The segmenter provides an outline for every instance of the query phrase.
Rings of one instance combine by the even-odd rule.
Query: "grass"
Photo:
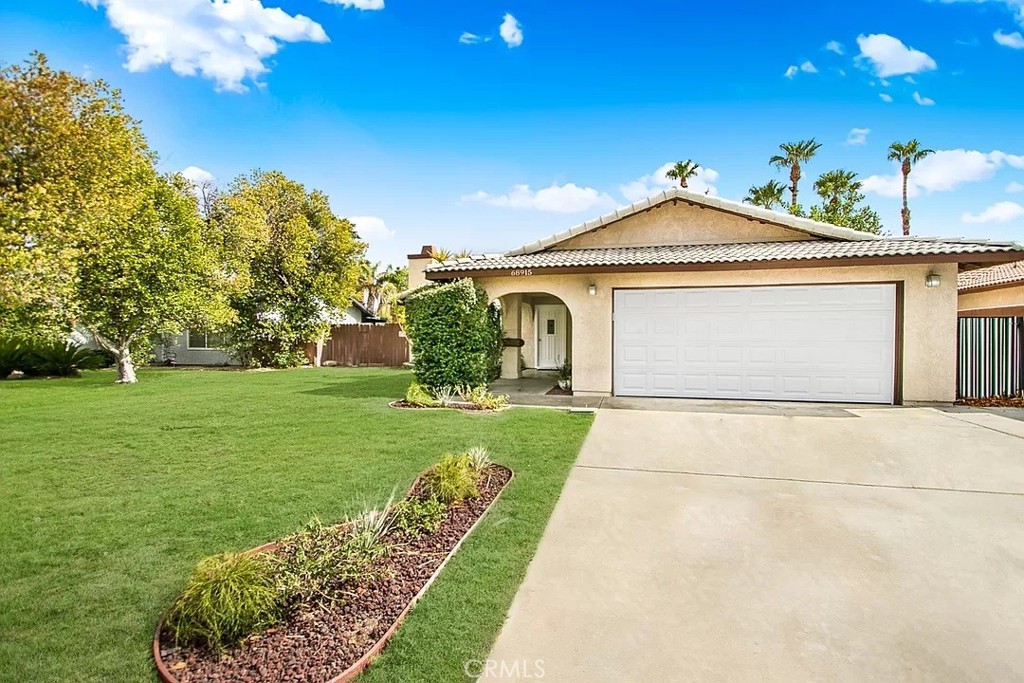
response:
[[[451,411],[398,411],[385,403],[404,394],[412,376],[399,370],[326,368],[259,373],[152,369],[141,371],[138,386],[115,386],[110,371],[91,372],[81,379],[0,381],[0,479],[3,490],[0,501],[0,681],[154,681],[149,645],[154,625],[183,586],[194,564],[205,555],[242,550],[291,533],[315,514],[329,523],[385,501],[396,486],[400,496],[419,472],[437,461],[443,452],[485,445],[495,461],[513,467],[517,477],[361,682],[464,680],[463,662],[486,657],[591,421],[589,417],[542,410],[514,409],[493,416]]]

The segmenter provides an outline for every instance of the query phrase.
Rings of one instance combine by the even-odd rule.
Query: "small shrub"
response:
[[[507,395],[493,395],[488,391],[486,386],[480,386],[475,388],[467,387],[462,388],[460,392],[464,399],[479,409],[488,410],[497,410],[508,406],[509,398]]]
[[[219,652],[254,633],[273,625],[280,617],[280,599],[274,566],[267,556],[227,553],[207,558],[199,562],[192,574],[185,589],[172,606],[165,623],[176,644],[204,645]]]
[[[369,580],[375,577],[374,563],[388,553],[388,547],[366,529],[357,529],[355,534],[351,528],[325,526],[315,517],[306,526],[304,530],[284,540],[278,554],[280,590],[288,604],[301,600],[315,600],[334,601],[340,587],[347,582]]]
[[[476,484],[476,474],[467,455],[446,454],[428,473],[424,482],[427,493],[448,505],[458,504],[467,498],[475,498],[480,496]]]
[[[403,532],[410,536],[416,537],[437,532],[445,518],[447,514],[447,506],[437,498],[429,497],[424,499],[412,498],[399,503],[396,507],[396,527]]]
[[[476,446],[469,449],[466,454],[472,469],[478,474],[482,472],[494,463],[490,458],[487,449],[481,446]]]
[[[78,376],[81,370],[99,369],[104,366],[104,358],[100,354],[93,350],[72,342],[57,341],[31,344],[27,351],[24,365],[21,369],[29,376],[48,376],[67,377]]]
[[[570,359],[566,358],[557,370],[557,378],[562,381],[571,381],[572,377],[572,365]]]
[[[405,400],[408,405],[418,407],[434,407],[437,403],[431,394],[419,383],[413,382],[406,391]]]
[[[0,341],[0,379],[4,379],[13,372],[17,370],[21,370],[26,366],[27,350],[23,341],[15,338],[2,338]]]
[[[449,407],[454,403],[455,399],[459,394],[458,388],[447,386],[439,387],[434,389],[433,393],[436,404],[442,407]]]

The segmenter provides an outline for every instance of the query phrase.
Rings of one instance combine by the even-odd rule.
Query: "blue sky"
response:
[[[699,3],[661,0],[640,3],[465,0],[62,0],[0,0],[0,61],[21,61],[34,48],[48,54],[55,66],[107,80],[122,89],[129,110],[139,119],[165,170],[202,169],[224,183],[252,168],[277,169],[329,194],[337,213],[355,218],[376,259],[398,263],[424,243],[489,252],[508,249],[586,220],[665,187],[658,170],[671,161],[692,157],[705,168],[694,186],[726,198],[742,199],[750,185],[785,176],[766,164],[782,141],[814,137],[825,145],[805,172],[804,195],[819,172],[842,166],[859,174],[888,230],[899,231],[898,182],[885,151],[890,141],[915,137],[939,152],[912,174],[915,234],[1024,239],[1024,0]]]

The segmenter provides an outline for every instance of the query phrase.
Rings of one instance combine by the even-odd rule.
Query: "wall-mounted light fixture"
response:
[[[941,278],[939,274],[933,271],[929,273],[926,277],[925,283],[927,287],[931,288],[935,288],[941,286]]]
[[[589,295],[594,296],[596,295],[597,289],[596,284],[592,283],[588,285],[588,291]]]

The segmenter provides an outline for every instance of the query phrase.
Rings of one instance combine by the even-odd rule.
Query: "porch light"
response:
[[[588,291],[589,295],[594,296],[596,295],[597,289],[596,284],[592,283],[588,285]]]
[[[935,288],[940,286],[941,282],[941,278],[939,274],[933,271],[926,276],[925,285],[930,288]]]

